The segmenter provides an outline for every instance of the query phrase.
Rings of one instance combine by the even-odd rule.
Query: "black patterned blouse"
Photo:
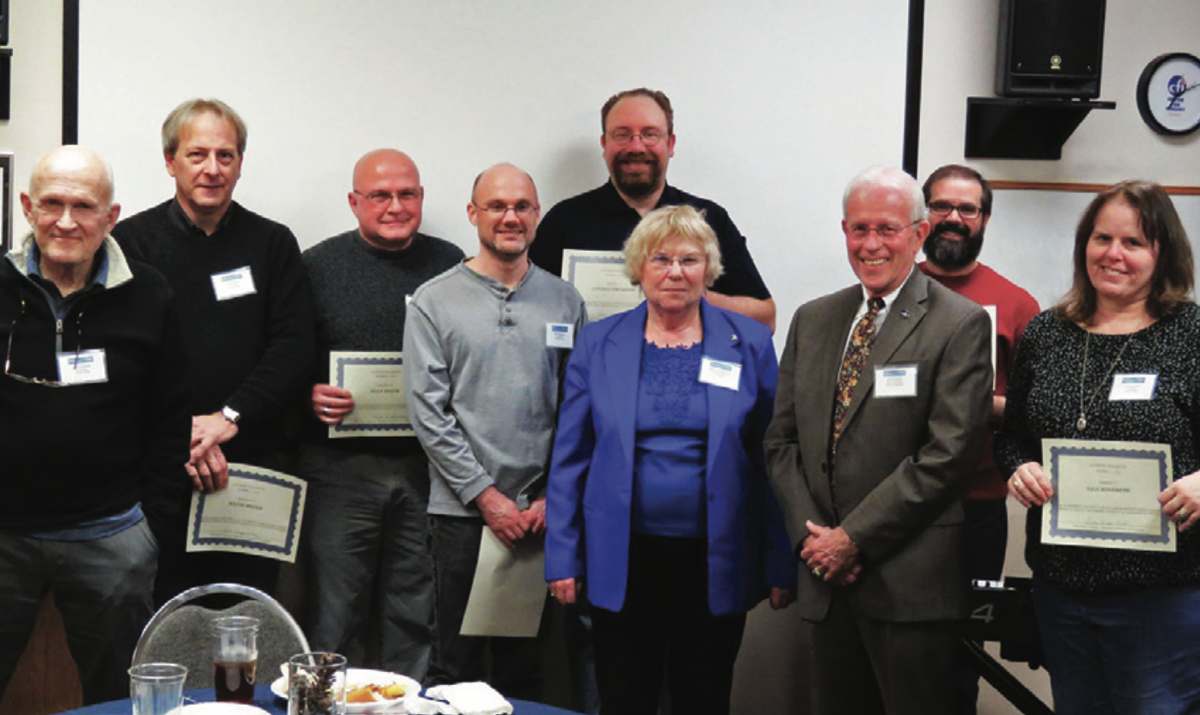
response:
[[[1200,469],[1197,446],[1200,433],[1200,306],[1188,304],[1149,327],[1128,335],[1091,334],[1084,365],[1085,330],[1047,310],[1030,322],[1020,344],[1009,381],[1003,427],[995,442],[996,464],[1008,475],[1026,461],[1042,462],[1041,437],[1154,442],[1171,444],[1175,479]],[[1034,574],[1068,591],[1084,593],[1114,592],[1152,586],[1200,584],[1200,524],[1179,535],[1176,553],[1166,553],[1040,544],[1041,507],[1028,509],[1026,559]],[[1114,373],[1156,373],[1158,377],[1152,400],[1108,401]],[[1077,429],[1081,395],[1081,375],[1087,423],[1082,432]]]

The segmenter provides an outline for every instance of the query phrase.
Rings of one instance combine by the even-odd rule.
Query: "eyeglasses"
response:
[[[403,204],[408,204],[421,199],[423,195],[421,188],[415,189],[407,189],[394,192],[382,191],[372,191],[365,194],[356,190],[352,190],[354,194],[364,197],[371,205],[377,208],[383,208],[391,205],[393,198]]]
[[[11,371],[11,354],[13,342],[13,338],[19,319],[27,313],[27,303],[22,297],[20,311],[10,324],[4,361],[4,375],[18,382],[52,388],[70,387],[71,383],[53,379],[30,377],[24,376]],[[76,360],[79,356],[82,332],[79,323],[82,314],[78,314],[76,320],[76,330],[77,334],[76,345]]]
[[[918,220],[902,226],[898,226],[891,224],[869,225],[871,224],[854,224],[849,227],[848,231],[855,239],[864,240],[873,232],[877,234],[881,239],[888,239],[897,237],[901,232],[921,222]]]
[[[616,145],[623,146],[629,144],[635,137],[640,138],[643,145],[648,146],[655,146],[665,138],[666,132],[659,129],[649,128],[636,133],[628,129],[615,129],[609,133],[609,137]]]
[[[537,204],[527,201],[522,200],[513,204],[509,204],[498,201],[493,201],[482,205],[472,202],[478,209],[488,214],[494,218],[502,218],[510,210],[514,212],[518,217],[525,218],[538,211],[539,207]]]
[[[655,254],[647,259],[651,267],[658,271],[669,271],[673,265],[678,265],[683,272],[697,268],[705,264],[705,258],[701,256],[692,254],[676,257],[669,256],[665,254]]]
[[[956,204],[946,201],[933,201],[928,204],[928,209],[931,214],[942,216],[949,215],[952,211],[957,211],[960,217],[964,219],[973,219],[978,217],[981,213],[981,207],[968,203]]]

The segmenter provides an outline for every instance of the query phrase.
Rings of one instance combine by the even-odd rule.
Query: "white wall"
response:
[[[1136,106],[1136,84],[1141,71],[1151,59],[1166,52],[1185,51],[1200,55],[1200,3],[1193,0],[1108,0],[1106,10],[1100,99],[1116,101],[1116,109],[1092,111],[1065,144],[1061,161],[985,159],[972,162],[991,179],[1110,184],[1125,178],[1149,178],[1167,185],[1200,186],[1200,131],[1186,138],[1160,136],[1144,125]],[[997,38],[998,0],[926,0],[925,47],[923,75],[919,170],[925,173],[942,164],[962,161],[967,96],[992,96]]]
[[[800,302],[851,281],[838,230],[841,186],[857,170],[874,163],[899,163],[902,143],[902,112],[904,85],[907,4],[890,0],[868,2],[874,23],[862,23],[863,3],[760,1],[736,4],[690,1],[581,3],[363,0],[355,3],[209,0],[199,14],[190,3],[83,2],[81,24],[80,137],[113,161],[120,197],[128,213],[166,199],[173,187],[162,166],[158,129],[166,113],[181,100],[201,94],[223,97],[242,113],[251,128],[243,175],[236,196],[243,204],[290,225],[305,246],[353,225],[345,200],[352,163],[365,149],[394,144],[415,156],[427,189],[425,229],[474,251],[476,243],[463,211],[474,175],[490,163],[507,158],[532,172],[545,206],[604,181],[599,144],[599,105],[614,91],[644,84],[666,90],[676,105],[678,145],[668,176],[674,184],[723,203],[750,240],[751,249],[785,319]],[[855,51],[846,52],[846,36],[853,35]]]

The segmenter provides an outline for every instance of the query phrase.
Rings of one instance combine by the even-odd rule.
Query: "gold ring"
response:
[[[812,569],[813,575],[819,578],[823,576],[824,572],[821,566],[817,566]]]

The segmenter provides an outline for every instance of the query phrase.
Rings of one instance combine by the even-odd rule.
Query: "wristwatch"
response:
[[[224,406],[221,410],[221,414],[226,420],[235,425],[237,425],[240,419],[240,413],[229,406]]]

